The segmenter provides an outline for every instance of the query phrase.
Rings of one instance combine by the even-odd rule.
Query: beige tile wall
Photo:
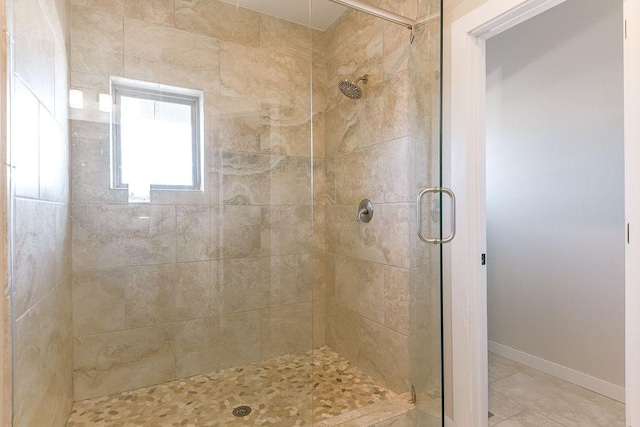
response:
[[[412,383],[421,395],[420,402],[433,401],[439,398],[440,376],[439,248],[425,245],[416,238],[415,221],[417,188],[438,184],[437,146],[437,128],[433,129],[432,114],[437,118],[438,79],[438,28],[432,25],[418,29],[414,43],[409,44],[409,32],[401,27],[350,9],[326,31],[326,109],[324,114],[326,146],[326,255],[327,339],[328,345],[398,392],[408,391]],[[398,2],[380,0],[372,2],[378,6],[413,17],[434,11],[426,1],[410,0]],[[368,84],[359,83],[365,93],[360,100],[351,100],[341,95],[336,86],[341,79],[353,80],[364,74],[369,74]],[[374,219],[368,225],[354,221],[359,201],[369,198],[374,206]],[[426,218],[424,227],[433,233],[438,224]],[[430,205],[425,204],[428,217]]]
[[[72,382],[73,359],[72,348],[71,255],[69,188],[69,150],[67,96],[69,86],[68,69],[68,22],[66,2],[61,0],[24,0],[13,2],[15,57],[12,79],[11,134],[12,163],[15,167],[12,176],[15,186],[14,200],[13,293],[14,338],[13,345],[14,392],[13,396],[14,426],[65,426],[73,401]]]
[[[418,30],[412,46],[408,30],[350,10],[324,33],[212,0],[146,1],[72,0],[71,84],[85,93],[86,109],[72,111],[73,282],[75,398],[98,396],[327,344],[397,391],[406,391],[411,383],[431,401],[438,398],[440,379],[438,252],[415,239],[415,192],[420,186],[437,184],[438,167],[423,167],[437,161],[437,118],[438,58],[438,28],[429,25]],[[205,192],[152,191],[150,205],[128,205],[123,190],[109,190],[109,116],[96,110],[98,93],[109,93],[110,74],[205,90]],[[353,79],[367,72],[371,77],[359,102],[344,98],[336,88],[340,78]],[[433,12],[427,1],[377,1],[377,5],[411,16]],[[371,224],[355,223],[356,204],[365,196],[374,202],[376,213]],[[425,227],[433,233],[438,224],[425,220]]]
[[[308,28],[213,0],[137,1],[71,0],[71,86],[85,93],[85,109],[71,111],[74,377],[76,400],[130,389],[294,352],[302,352],[325,343],[324,262],[324,209],[313,209],[313,200],[324,204],[323,141],[319,136],[312,142],[317,164],[312,165],[310,104],[311,68],[323,70],[323,35]],[[108,93],[111,75],[203,90],[205,94],[204,192],[152,191],[150,204],[127,204],[125,191],[110,189],[109,116],[97,110],[98,93]],[[318,101],[313,126],[323,126],[322,101]]]

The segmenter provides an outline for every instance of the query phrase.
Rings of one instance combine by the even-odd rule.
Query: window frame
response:
[[[201,91],[180,88],[145,82],[139,82],[127,79],[112,79],[111,84],[112,107],[111,122],[111,181],[113,189],[128,189],[129,185],[122,182],[122,147],[121,124],[121,96],[146,100],[186,105],[191,106],[192,142],[191,140],[192,152],[191,168],[192,172],[192,185],[150,184],[150,190],[165,190],[202,191],[203,181],[202,176],[203,162],[202,149],[202,137],[203,95]]]

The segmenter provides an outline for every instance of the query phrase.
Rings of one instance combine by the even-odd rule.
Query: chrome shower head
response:
[[[346,96],[351,99],[360,99],[362,96],[362,89],[356,84],[360,81],[362,81],[366,84],[368,81],[368,75],[366,74],[359,78],[354,82],[345,79],[345,80],[340,81],[339,86],[340,91]]]

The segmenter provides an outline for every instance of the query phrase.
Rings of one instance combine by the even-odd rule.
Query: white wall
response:
[[[487,44],[487,166],[488,316],[490,340],[617,385],[624,384],[624,235],[622,36],[622,0],[570,0],[545,13],[489,40]]]

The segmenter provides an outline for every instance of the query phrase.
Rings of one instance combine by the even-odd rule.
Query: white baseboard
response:
[[[489,340],[488,345],[489,351],[520,363],[548,374],[559,378],[618,401],[624,403],[625,395],[625,388],[589,375],[555,363]]]

